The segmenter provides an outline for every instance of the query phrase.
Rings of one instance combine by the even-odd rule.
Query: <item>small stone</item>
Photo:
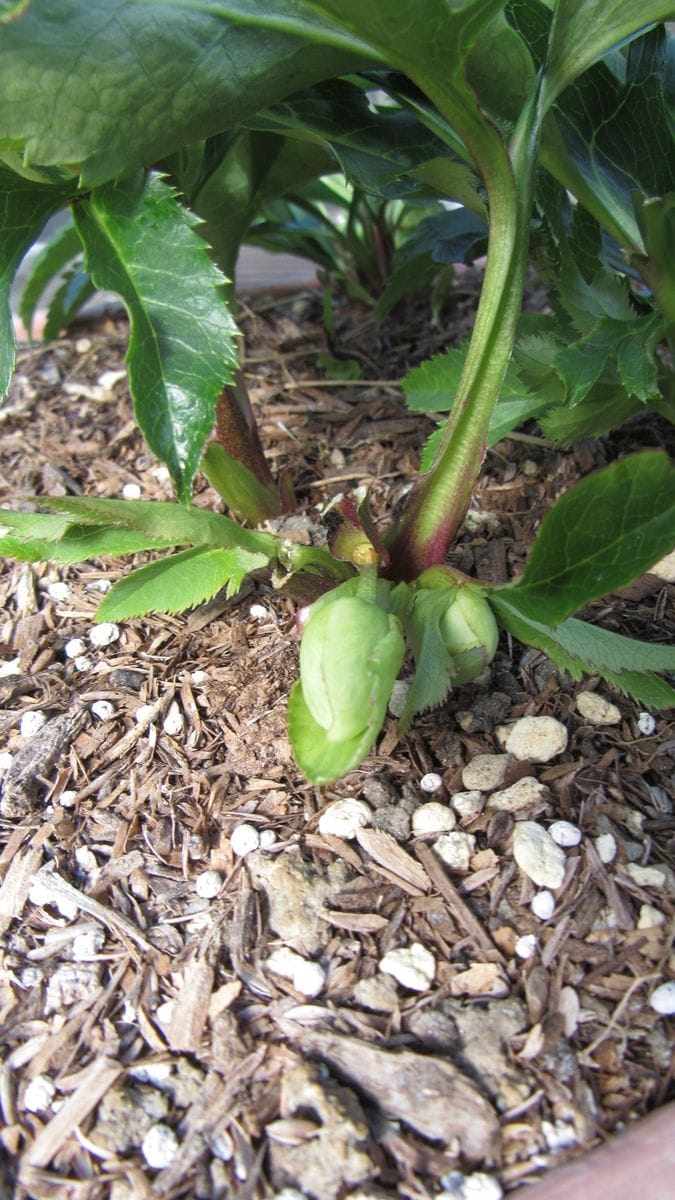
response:
[[[92,703],[90,710],[93,715],[100,720],[104,721],[112,719],[116,714],[116,710],[113,704],[105,699]]]
[[[538,473],[539,469],[538,465],[533,459],[525,459],[521,467],[522,472],[526,477],[531,478],[535,477]]]
[[[424,775],[420,780],[420,789],[424,792],[429,793],[433,793],[439,790],[443,787],[443,780],[441,776],[432,772]]]
[[[541,1128],[549,1150],[554,1153],[578,1144],[578,1137],[573,1124],[559,1120],[552,1122],[542,1119]]]
[[[258,849],[260,840],[258,831],[256,827],[248,823],[244,823],[235,827],[230,836],[230,842],[233,853],[239,857],[243,857]]]
[[[249,609],[249,614],[253,620],[263,621],[270,619],[271,615],[270,611],[263,605],[257,603],[251,605]]]
[[[512,726],[506,744],[506,751],[520,760],[527,760],[537,763],[545,763],[563,753],[567,746],[568,736],[565,726],[554,718],[546,716],[532,716],[521,718]]]
[[[81,846],[76,848],[75,853],[75,858],[81,870],[90,873],[98,869],[98,863],[95,855],[88,846]]]
[[[392,978],[387,975],[378,974],[372,977],[359,980],[354,988],[354,999],[360,1005],[373,1011],[392,1013],[398,1008],[398,999],[395,985]]]
[[[78,339],[75,343],[75,349],[78,354],[86,354],[91,350],[92,344],[91,339],[84,337]]]
[[[131,482],[124,485],[121,490],[122,497],[127,500],[136,500],[140,499],[142,492],[140,485],[133,482]]]
[[[25,1089],[23,1097],[23,1107],[28,1111],[36,1114],[45,1111],[51,1104],[56,1092],[55,1085],[49,1077],[44,1075],[38,1075],[29,1082]]]
[[[277,841],[277,835],[272,829],[265,829],[260,832],[259,841],[259,846],[260,850],[269,850]]]
[[[77,962],[83,962],[92,960],[102,949],[104,944],[105,938],[101,929],[97,928],[88,928],[74,937],[72,942],[71,951],[73,960]]]
[[[675,583],[675,550],[673,550],[658,562],[651,568],[649,573],[656,576],[665,582],[671,583]]]
[[[14,759],[14,755],[8,751],[0,752],[0,772],[7,772],[10,768]]]
[[[479,754],[462,770],[462,782],[467,790],[492,791],[498,788],[503,784],[513,760],[510,754]]]
[[[664,983],[658,986],[651,995],[649,1003],[653,1010],[662,1015],[671,1015],[675,1014],[675,981],[671,980]]]
[[[559,820],[552,823],[548,831],[556,844],[564,848],[576,846],[581,842],[582,836],[581,830],[577,826],[570,822],[563,820]]]
[[[536,952],[538,945],[538,940],[535,934],[527,934],[519,936],[516,940],[514,948],[517,956],[524,960],[531,958]]]
[[[635,883],[643,887],[648,887],[663,888],[666,882],[666,871],[658,867],[641,866],[636,863],[628,863],[625,867],[626,872]]]
[[[30,885],[29,898],[32,903],[39,907],[54,904],[62,916],[69,920],[73,920],[78,914],[77,904],[67,898],[55,897],[51,890],[45,885],[38,872],[32,877]]]
[[[203,899],[212,899],[217,896],[222,886],[222,878],[219,872],[215,870],[205,870],[196,877],[194,884],[194,888],[197,895]]]
[[[120,628],[114,623],[110,622],[103,622],[93,627],[88,634],[89,640],[92,646],[100,648],[110,645],[120,638]]]
[[[306,959],[288,947],[280,947],[269,956],[265,964],[268,969],[292,982],[295,989],[304,995],[311,998],[317,996],[325,985],[326,972],[319,964]]]
[[[13,659],[0,662],[0,678],[6,678],[22,674],[21,673],[20,662],[19,656]]]
[[[398,720],[404,712],[408,693],[411,685],[409,680],[396,680],[393,686],[388,705],[388,710],[391,716]]]
[[[347,797],[330,803],[321,813],[319,819],[319,832],[324,835],[333,835],[349,840],[355,838],[358,830],[365,827],[371,823],[372,811],[369,805],[364,802],[351,797]]]
[[[542,826],[532,821],[520,821],[515,824],[513,835],[513,851],[516,862],[525,875],[540,887],[556,889],[562,885],[565,871],[565,855]]]
[[[47,586],[47,593],[50,598],[57,602],[63,602],[68,599],[70,592],[69,585],[62,581],[54,581]]]
[[[666,919],[664,913],[653,906],[644,903],[640,908],[637,926],[639,930],[654,928],[664,924]]]
[[[595,846],[600,862],[606,865],[610,863],[615,859],[617,852],[617,843],[615,837],[610,833],[606,833],[601,835],[594,839]]]
[[[431,985],[434,979],[436,970],[436,963],[433,955],[420,943],[413,943],[410,947],[391,950],[380,960],[379,965],[381,971],[392,976],[403,986],[414,991],[426,991]]]
[[[421,835],[431,833],[440,833],[453,830],[456,824],[455,814],[449,806],[441,803],[432,801],[419,806],[412,814],[412,830],[415,835]]]
[[[488,799],[487,804],[488,809],[516,813],[532,807],[537,804],[546,793],[547,788],[532,776],[525,776],[509,787],[492,793]]]
[[[178,703],[174,700],[170,705],[165,716],[162,727],[167,736],[176,737],[182,732],[184,725],[184,719],[183,714]]]
[[[465,514],[463,521],[463,525],[466,531],[471,534],[483,532],[487,529],[498,529],[500,525],[500,521],[499,517],[496,513],[489,511],[483,511],[476,509],[469,509]]]
[[[304,1193],[293,1187],[284,1187],[281,1191],[275,1193],[271,1200],[307,1200],[305,1193]]]
[[[603,726],[609,726],[617,724],[621,721],[621,712],[616,706],[595,692],[583,691],[576,697],[576,707],[581,716],[592,725]]]
[[[654,717],[649,712],[640,712],[637,724],[638,731],[645,736],[651,736],[655,732],[657,723]]]
[[[493,1176],[483,1172],[476,1172],[466,1175],[458,1171],[453,1171],[442,1177],[441,1182],[445,1190],[437,1196],[437,1200],[502,1200],[503,1190],[498,1180]]]
[[[533,914],[541,920],[548,920],[552,917],[555,910],[555,899],[552,893],[548,890],[543,890],[536,893],[532,899],[530,907]]]
[[[20,722],[20,733],[22,737],[29,739],[33,737],[43,728],[47,721],[47,715],[41,710],[35,709],[26,712],[22,714]]]
[[[474,819],[481,814],[485,806],[485,800],[480,791],[474,790],[460,792],[453,795],[450,802],[453,809],[461,819],[468,822]]]
[[[104,594],[111,590],[112,586],[112,581],[106,578],[102,578],[94,582],[93,587],[100,593]]]
[[[450,983],[452,996],[466,995],[473,997],[481,996],[495,998],[502,998],[508,994],[509,986],[502,974],[499,966],[495,963],[485,963],[479,962],[472,965],[453,976]]]
[[[160,1122],[153,1126],[144,1136],[141,1147],[144,1158],[150,1168],[160,1170],[169,1166],[176,1156],[179,1148],[176,1134],[169,1126]]]
[[[468,872],[470,868],[470,861],[475,849],[475,835],[458,831],[445,834],[434,843],[432,849],[451,870],[464,873]]]
[[[399,841],[407,841],[411,834],[411,815],[403,806],[401,802],[400,803],[383,805],[375,812],[372,818],[372,824],[374,828],[384,831]]]
[[[207,671],[199,669],[191,673],[190,680],[196,686],[201,686],[207,684],[211,680]]]
[[[139,724],[145,721],[155,710],[155,705],[143,704],[137,708],[134,715],[135,721]]]
[[[110,369],[102,372],[98,377],[97,381],[100,387],[108,392],[112,390],[117,382],[127,378],[127,373],[126,369]]]
[[[75,657],[73,661],[74,668],[79,672],[83,673],[89,671],[91,667],[91,661],[87,655],[80,655]]]
[[[160,483],[169,482],[171,477],[168,468],[163,464],[161,464],[154,468],[152,472],[153,477]]]

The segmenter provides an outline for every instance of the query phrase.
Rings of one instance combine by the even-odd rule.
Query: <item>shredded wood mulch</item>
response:
[[[105,647],[90,641],[97,601],[130,564],[120,560],[68,567],[2,564],[2,795],[0,1024],[3,1196],[122,1200],[147,1196],[264,1200],[286,1187],[318,1200],[355,1196],[430,1200],[454,1172],[487,1171],[506,1191],[588,1148],[673,1095],[673,1022],[649,1005],[654,988],[673,976],[675,730],[671,714],[656,714],[652,732],[635,705],[596,680],[561,679],[543,655],[503,641],[490,673],[417,722],[405,740],[391,716],[373,754],[349,779],[322,791],[306,784],[293,762],[286,735],[286,699],[298,667],[293,605],[263,577],[188,614],[129,621]],[[301,508],[283,532],[304,542],[321,536],[320,507],[340,490],[367,483],[380,516],[405,495],[431,422],[405,412],[398,381],[407,368],[443,346],[450,326],[460,341],[472,317],[477,283],[471,271],[462,278],[438,329],[412,307],[380,329],[365,310],[340,309],[333,353],[359,361],[364,378],[352,384],[324,379],[316,359],[325,346],[316,296],[243,307],[248,381],[274,467],[292,472]],[[131,482],[145,498],[171,499],[168,475],[146,449],[134,425],[124,372],[125,322],[110,319],[58,343],[22,349],[10,397],[1,414],[3,504],[50,492],[116,496]],[[452,561],[482,579],[499,581],[519,572],[542,513],[577,478],[632,448],[665,444],[666,428],[655,422],[563,454],[533,436],[510,439],[491,451]],[[538,713],[557,718],[569,731],[567,749],[547,764],[512,762],[506,784],[534,775],[542,786],[515,816],[479,800],[457,816],[457,827],[473,838],[467,870],[451,870],[432,849],[437,836],[412,836],[412,812],[429,799],[447,802],[463,790],[463,768],[479,754],[502,752],[504,726]],[[545,825],[564,818],[581,830],[548,920],[531,911],[535,885],[517,868],[511,847],[514,818]],[[675,620],[666,584],[651,575],[586,614],[603,626],[654,641],[673,639]],[[319,831],[319,815],[329,802],[350,795],[368,802],[373,823],[352,841]],[[432,956],[433,977],[425,990],[411,990],[378,969],[385,953],[419,944]],[[617,724],[592,726],[575,707],[581,690],[595,690],[619,708]],[[233,854],[230,834],[240,826],[258,848],[245,856]],[[419,787],[430,771],[442,779],[432,797]],[[195,502],[219,505],[201,480]]]

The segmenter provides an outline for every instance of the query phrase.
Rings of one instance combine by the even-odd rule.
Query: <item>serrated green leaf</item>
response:
[[[566,408],[561,404],[551,408],[538,419],[542,434],[557,446],[570,447],[582,439],[589,437],[600,437],[620,427],[631,418],[645,411],[644,406],[640,401],[617,388],[607,390],[603,388],[600,395],[589,394],[582,403],[575,408]]]
[[[28,562],[52,561],[67,564],[85,561],[92,558],[116,557],[145,550],[170,548],[174,544],[171,538],[153,537],[133,530],[73,522],[56,516],[50,517],[43,514],[11,513],[0,510],[0,554]]]
[[[412,411],[427,412],[443,412],[452,410],[455,395],[466,361],[468,346],[465,342],[461,347],[449,349],[442,354],[431,357],[410,371],[401,381],[407,405]],[[509,365],[500,393],[502,398],[535,399],[527,396],[527,389],[523,387],[514,365]]]
[[[213,425],[216,401],[226,384],[234,382],[236,326],[222,294],[223,276],[208,257],[206,245],[194,229],[197,219],[183,208],[170,188],[157,175],[128,179],[96,189],[76,206],[76,226],[85,247],[88,269],[97,287],[116,292],[124,301],[130,315],[129,378],[136,418],[150,448],[169,468],[179,499],[188,504],[202,448]]]
[[[655,353],[656,346],[665,334],[664,323],[659,314],[649,317],[645,317],[635,321],[630,331],[624,336],[617,351],[616,362],[620,379],[627,393],[644,402],[658,398],[660,394]]]
[[[228,598],[236,594],[246,575],[267,565],[267,556],[250,552],[239,547],[228,549],[199,548],[190,549],[153,562],[135,570],[114,585],[101,602],[96,614],[96,621],[118,621],[152,613],[179,613],[211,599],[224,587]]]
[[[491,590],[488,598],[501,624],[521,642],[542,650],[556,666],[578,680],[585,674],[599,674],[610,683],[635,699],[652,707],[666,707],[675,701],[675,691],[655,673],[675,670],[675,648],[630,639],[571,617],[554,628],[538,622],[504,595]]]
[[[506,585],[498,590],[539,620],[555,625],[585,604],[625,586],[671,550],[675,544],[675,473],[666,454],[659,452],[646,452],[623,459],[585,479],[560,498],[544,519],[522,575],[516,583]]]
[[[82,243],[74,226],[71,222],[55,233],[34,260],[23,290],[19,307],[19,314],[24,325],[30,334],[36,308],[46,288],[82,250]]]
[[[15,350],[15,338],[10,305],[10,290],[18,267],[26,252],[38,236],[49,217],[65,205],[75,189],[71,186],[47,186],[25,179],[0,163],[0,398],[4,396],[9,386],[14,366]],[[8,31],[3,27],[2,39]]]
[[[376,722],[371,723],[361,734],[345,742],[330,742],[323,728],[311,716],[303,697],[301,686],[298,680],[291,691],[288,704],[288,720],[289,736],[295,759],[305,778],[317,786],[322,786],[333,782],[357,767],[365,758],[375,741],[381,726]]]
[[[226,516],[196,507],[185,508],[181,505],[171,502],[106,499],[85,496],[75,497],[35,497],[33,503],[71,516],[79,521],[122,526],[152,537],[160,537],[164,544],[175,545],[188,544],[230,548],[239,546],[252,552],[266,554],[269,559],[276,556],[277,540],[273,535],[245,529]]]
[[[446,649],[440,628],[440,621],[447,609],[450,597],[448,591],[436,591],[429,589],[418,589],[406,622],[406,632],[415,660],[415,673],[407,694],[404,709],[400,719],[400,728],[402,735],[407,732],[415,714],[438,706],[445,700],[451,687],[455,669],[453,658]]]

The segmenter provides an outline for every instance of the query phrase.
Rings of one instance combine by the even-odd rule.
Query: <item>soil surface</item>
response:
[[[673,1022],[650,1006],[653,989],[673,976],[675,730],[668,713],[646,722],[638,707],[595,679],[562,679],[544,656],[503,639],[491,671],[400,735],[393,715],[363,767],[332,788],[315,789],[301,778],[286,738],[286,699],[298,668],[293,604],[263,577],[184,616],[129,620],[104,647],[90,643],[97,601],[129,564],[116,560],[66,568],[4,562],[0,579],[4,667],[0,683],[5,781],[0,862],[0,924],[4,945],[0,993],[2,1196],[124,1200],[147,1196],[263,1200],[285,1189],[284,1200],[465,1195],[467,1175],[486,1200],[588,1149],[615,1129],[665,1102],[673,1093]],[[406,494],[432,421],[406,413],[398,381],[407,368],[464,334],[473,314],[479,277],[465,273],[435,329],[424,311],[410,308],[379,328],[365,309],[338,308],[333,353],[360,364],[360,381],[330,381],[317,362],[326,344],[315,294],[242,306],[248,381],[273,467],[292,472],[300,507],[283,532],[301,542],[321,538],[321,508],[339,491],[366,484],[380,516]],[[115,496],[134,483],[144,499],[172,499],[167,472],[148,452],[134,424],[124,371],[126,324],[112,318],[56,343],[23,349],[1,423],[3,504],[40,494]],[[554,499],[582,476],[629,450],[665,444],[666,426],[644,423],[566,453],[531,434],[501,442],[490,453],[451,561],[485,581],[505,580],[520,571],[537,526]],[[537,916],[536,887],[513,860],[513,824],[527,820],[547,829],[558,819],[579,829],[548,917]],[[605,627],[652,641],[672,641],[675,622],[667,585],[651,575],[584,614]],[[567,728],[568,746],[545,764],[503,757],[504,730],[524,715],[550,715]],[[413,833],[413,813],[430,800],[443,802],[469,850],[454,870],[433,849],[439,835]],[[480,754],[502,755],[504,788],[524,777],[539,781],[513,811],[494,802],[494,790],[467,788],[465,769]],[[366,801],[371,821],[356,840],[320,832],[319,817],[328,804],[344,796]],[[380,967],[385,954],[419,945],[428,978],[408,987]],[[615,724],[592,725],[577,709],[578,693],[591,690],[618,707]],[[245,837],[260,848],[237,856],[229,839],[243,824]],[[195,503],[221,507],[202,479]],[[429,773],[439,776],[432,793],[420,785]]]

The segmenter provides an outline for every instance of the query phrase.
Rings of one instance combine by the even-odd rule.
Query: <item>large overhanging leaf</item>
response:
[[[213,426],[216,402],[226,384],[232,384],[237,358],[235,343],[236,328],[222,293],[224,278],[208,257],[206,244],[194,230],[196,219],[179,204],[171,189],[157,175],[102,186],[74,206],[76,224],[85,248],[91,275],[97,287],[119,293],[130,315],[129,378],[137,420],[151,449],[169,467],[179,499],[189,503],[192,482],[205,441]]]
[[[559,93],[596,61],[614,47],[634,36],[637,31],[650,25],[671,19],[673,15],[673,0],[558,0],[555,9],[549,51],[549,64],[545,94],[547,103],[551,103]]]
[[[25,161],[35,164],[70,164],[80,170],[83,186],[100,185],[129,168],[154,163],[180,147],[235,125],[243,118],[305,86],[363,65],[364,56],[316,39],[312,42],[274,27],[274,7],[266,29],[230,23],[226,5],[177,3],[165,0],[85,0],[41,0],[21,12],[18,5],[9,3],[8,12],[17,17],[4,26],[0,44],[0,137],[25,150]],[[256,5],[259,18],[266,12],[265,5]]]

